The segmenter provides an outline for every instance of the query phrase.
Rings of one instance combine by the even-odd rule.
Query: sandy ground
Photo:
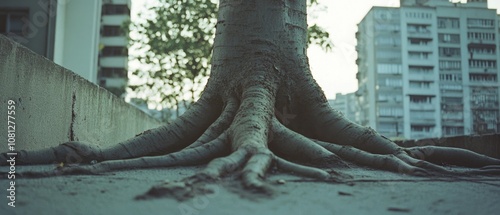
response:
[[[134,200],[135,196],[145,193],[151,186],[166,180],[177,180],[190,175],[196,171],[198,167],[182,168],[158,169],[124,171],[102,176],[69,176],[35,179],[16,179],[16,208],[8,206],[7,190],[9,181],[4,176],[0,181],[3,198],[0,203],[0,214],[97,214],[163,214],[167,215],[204,214],[230,215],[239,214],[302,214],[306,215],[337,214],[500,214],[500,177],[483,177],[452,179],[412,177],[388,172],[370,170],[350,169],[344,172],[352,175],[354,182],[339,184],[307,181],[307,179],[286,174],[272,174],[267,180],[273,182],[282,179],[287,183],[274,185],[276,194],[270,198],[247,199],[228,185],[233,183],[228,178],[219,183],[209,186],[216,192],[182,202],[169,198],[146,200]],[[50,170],[51,166],[18,166],[18,171],[44,168]]]

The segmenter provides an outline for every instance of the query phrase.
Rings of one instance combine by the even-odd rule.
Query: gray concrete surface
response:
[[[81,77],[1,35],[0,36],[0,126],[0,140],[7,140],[7,102],[12,99],[15,103],[15,121],[16,149],[39,149],[57,145],[63,142],[74,140],[86,141],[102,145],[114,144],[127,139],[147,129],[157,127],[160,123],[102,88],[91,83]],[[7,152],[7,143],[1,143],[0,152]]]
[[[147,200],[134,200],[135,196],[142,194],[152,186],[166,180],[177,180],[194,173],[200,167],[178,168],[122,171],[103,176],[68,176],[52,178],[30,179],[16,179],[16,208],[7,206],[8,200],[4,196],[0,202],[0,214],[97,214],[121,214],[125,215],[140,214],[163,214],[167,215],[204,214],[222,215],[279,214],[287,215],[364,214],[498,214],[500,210],[500,178],[486,177],[464,178],[431,178],[413,177],[387,172],[354,168],[342,171],[355,177],[353,182],[338,184],[315,182],[309,182],[302,178],[279,173],[271,175],[267,180],[272,182],[283,178],[287,182],[282,185],[274,184],[276,194],[270,198],[248,199],[230,189],[231,179],[225,179],[217,184],[209,186],[216,192],[205,196],[201,196],[184,202],[179,202],[170,198]],[[50,169],[50,166],[26,166],[18,167],[19,171],[37,169]],[[1,190],[7,187],[8,180],[2,179],[0,183]]]

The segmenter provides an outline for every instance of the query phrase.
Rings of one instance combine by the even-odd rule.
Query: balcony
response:
[[[426,51],[431,52],[433,51],[433,47],[432,43],[422,44],[413,44],[409,43],[407,47],[408,50],[411,51]]]
[[[495,45],[496,41],[493,39],[480,39],[470,38],[468,39],[469,43],[474,44],[480,45],[484,44],[491,45]]]
[[[474,86],[485,87],[498,87],[499,83],[498,81],[474,81],[472,80],[468,83],[470,83],[470,86],[476,87]]]
[[[420,58],[408,57],[408,64],[413,65],[420,65],[431,66],[435,65],[434,62],[434,56],[429,54],[427,58]]]
[[[435,110],[437,109],[434,103],[414,103],[410,102],[410,110]]]
[[[119,88],[127,85],[127,78],[106,78],[104,77],[100,79],[105,81],[105,86],[108,87],[114,87]]]
[[[410,80],[421,81],[433,81],[434,79],[434,74],[430,73],[418,73],[410,72],[408,76],[409,81]]]
[[[408,31],[408,33],[407,33],[409,37],[420,38],[432,38],[432,35],[430,31]]]
[[[424,132],[426,131],[412,131],[410,137],[412,139],[421,139],[434,137],[437,135],[433,132],[435,131]]]
[[[472,52],[474,53],[469,53],[470,57],[471,58],[475,59],[488,60],[496,60],[497,55],[494,53],[478,53]]]
[[[412,115],[410,117],[410,122],[413,124],[417,124],[434,125],[435,123],[435,121],[436,119],[432,117],[424,117],[417,115],[416,116]]]
[[[121,26],[126,20],[130,19],[130,16],[126,15],[103,15],[102,18],[102,25],[116,25]]]
[[[471,105],[471,109],[485,109],[494,110],[498,110],[499,106],[498,102],[473,102],[472,100]]]
[[[113,56],[111,57],[101,57],[100,60],[100,66],[105,67],[114,67],[123,68],[127,68],[128,62],[128,57],[126,56]]]
[[[445,121],[463,121],[464,117],[463,118],[463,113],[443,113],[442,116],[442,120]]]
[[[497,74],[497,68],[487,67],[469,67],[469,73],[473,73],[486,74]]]
[[[435,95],[437,92],[437,88],[434,86],[432,86],[428,88],[424,88],[410,87],[408,89],[408,93],[410,94],[427,95]]]
[[[115,36],[111,37],[101,37],[99,42],[106,46],[122,46],[126,47],[128,44],[127,38],[124,36]]]

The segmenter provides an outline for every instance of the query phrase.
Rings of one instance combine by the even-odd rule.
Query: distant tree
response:
[[[209,74],[210,56],[212,48],[217,5],[209,0],[159,0],[158,4],[149,8],[150,13],[142,15],[147,19],[133,22],[130,28],[138,33],[137,37],[131,36],[131,45],[136,45],[142,53],[134,57],[142,66],[131,73],[145,81],[136,85],[130,85],[129,88],[141,97],[149,102],[176,109],[179,104],[183,102],[186,107],[199,96],[200,90],[203,86],[204,78]]]
[[[152,104],[175,109],[178,117],[180,104],[184,107],[189,107],[191,103],[197,100],[210,72],[210,62],[217,18],[217,3],[212,0],[158,0],[158,4],[149,8],[149,14],[140,14],[146,20],[135,20],[131,25],[131,29],[137,32],[136,36],[132,36],[130,41],[132,46],[136,46],[142,53],[132,56],[140,62],[141,67],[132,71],[133,75],[143,80],[141,84],[129,85],[129,87],[136,95]],[[317,44],[325,50],[332,49],[332,44],[329,38],[329,33],[317,25],[311,25],[308,30],[308,44]],[[315,0],[308,0],[308,6],[313,7],[319,3]]]

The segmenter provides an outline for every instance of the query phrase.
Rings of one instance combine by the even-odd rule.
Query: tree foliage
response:
[[[151,103],[178,110],[179,106],[186,108],[199,97],[199,94],[203,88],[210,71],[210,62],[217,15],[217,3],[213,0],[158,0],[158,4],[149,8],[149,14],[139,14],[144,19],[132,21],[131,29],[139,35],[130,39],[131,44],[139,49],[138,55],[131,56],[140,62],[140,68],[133,70],[132,74],[140,78],[142,83],[128,86],[139,97]],[[309,27],[308,32],[308,43],[320,45],[325,51],[331,49],[332,44],[329,38],[329,33],[316,24]],[[310,0],[307,6],[312,7],[318,5],[317,0]]]

